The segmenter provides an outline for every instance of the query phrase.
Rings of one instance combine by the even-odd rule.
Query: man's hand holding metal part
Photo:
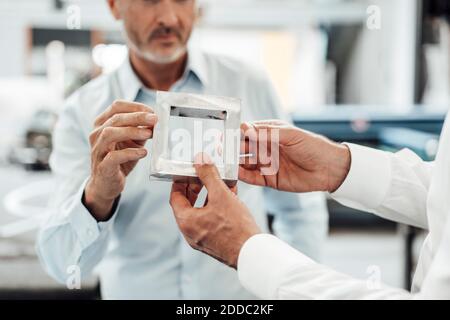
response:
[[[263,121],[242,124],[241,129],[243,140],[241,147],[254,156],[247,158],[240,168],[239,179],[250,184],[268,187],[284,191],[293,192],[335,191],[345,178],[350,166],[350,154],[348,148],[344,145],[334,143],[321,136],[303,131],[287,123],[277,120],[272,121]],[[252,145],[261,147],[263,143],[267,146],[267,155],[256,148],[256,152],[252,152]],[[271,167],[274,172],[265,172],[265,168]],[[263,156],[271,161],[259,159]],[[277,131],[274,136],[271,131]],[[274,137],[277,141],[271,141]],[[275,146],[275,150],[269,149]],[[272,162],[276,162],[275,166]]]
[[[251,157],[246,157],[240,168],[239,179],[250,184],[291,192],[335,191],[345,178],[348,172],[350,164],[350,154],[347,147],[330,141],[320,136],[302,131],[285,122],[275,120],[241,124],[242,139],[241,144],[241,153]],[[195,208],[194,204],[201,189],[201,185],[174,183],[172,189],[170,202],[179,226],[189,244],[194,248],[210,255],[231,267],[236,268],[239,252],[244,243],[252,236],[261,232],[254,221],[248,208],[236,196],[236,188],[229,188],[221,179],[217,169],[208,155],[204,154],[197,154],[194,166],[198,176],[208,191],[208,200],[203,208]],[[272,160],[277,162],[279,170],[272,175],[264,175],[261,168],[270,167],[270,162],[264,165],[257,159],[261,153],[250,153],[252,144],[258,144],[265,143],[276,147],[280,155]],[[278,130],[277,141],[261,141],[259,132],[265,131],[264,137],[271,137],[270,130]],[[275,150],[267,150],[273,154]]]
[[[114,211],[113,209],[114,203],[124,189],[126,177],[133,169],[139,160],[147,156],[147,151],[144,147],[146,141],[152,137],[154,125],[157,121],[157,117],[151,108],[143,104],[123,101],[115,101],[108,109],[98,116],[95,122],[95,128],[89,137],[91,146],[91,176],[86,185],[83,201],[97,221],[105,221],[109,219]]]
[[[421,252],[411,292],[382,285],[371,286],[365,281],[347,276],[317,263],[274,236],[262,233],[251,218],[249,210],[220,179],[214,166],[200,157],[196,169],[201,180],[208,190],[208,200],[204,208],[193,208],[195,193],[201,186],[173,184],[171,204],[180,229],[191,246],[237,269],[241,284],[258,297],[268,299],[450,299],[450,270],[447,266],[450,262],[450,222],[447,209],[449,205],[448,195],[450,178],[448,173],[449,145],[448,127],[445,126],[441,138],[441,147],[435,162],[425,162],[408,149],[395,153],[385,152],[351,144],[337,144],[325,138],[278,121],[267,121],[242,124],[241,153],[254,155],[240,165],[239,179],[250,184],[269,187],[292,192],[326,191],[336,200],[347,206],[371,212],[394,221],[416,226],[429,231]],[[260,153],[249,152],[254,140],[267,146],[272,164],[260,159]],[[275,163],[277,170],[269,174],[262,169],[269,165],[273,168]],[[278,131],[276,135],[266,134],[274,130]],[[277,141],[270,141],[272,136],[277,137]]]
[[[236,195],[237,187],[230,188],[223,182],[216,167],[205,153],[196,156],[194,167],[199,178],[208,190],[208,196],[206,204],[201,208],[194,207],[201,186],[196,184],[174,183],[172,188],[170,202],[173,209],[176,214],[177,222],[189,244],[194,248],[205,252],[220,261],[232,267],[236,266],[240,248],[248,238],[261,232],[249,210],[246,206]]]

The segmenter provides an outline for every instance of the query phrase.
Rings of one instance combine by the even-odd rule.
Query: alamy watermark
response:
[[[382,14],[381,9],[379,6],[375,5],[369,5],[366,10],[367,18],[366,25],[369,30],[380,30],[382,26]]]
[[[81,289],[81,270],[79,266],[77,265],[71,265],[67,267],[66,272],[67,275],[66,284],[67,289],[72,290],[77,290]]]
[[[377,290],[381,288],[381,269],[379,266],[375,265],[371,265],[367,267],[366,272],[368,275],[368,277],[366,281],[366,285],[369,290]]]
[[[70,30],[79,30],[82,28],[81,21],[81,7],[76,3],[69,3],[69,4],[66,9],[66,28]]]

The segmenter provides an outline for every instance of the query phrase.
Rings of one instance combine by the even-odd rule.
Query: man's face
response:
[[[185,53],[187,44],[196,19],[197,12],[195,0],[111,0],[109,5],[114,4],[113,12],[116,18],[124,20],[123,21],[129,48],[142,57],[153,62],[162,64],[176,61]]]

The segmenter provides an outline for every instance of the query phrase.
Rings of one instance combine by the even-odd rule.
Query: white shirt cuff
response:
[[[354,144],[345,144],[349,147],[351,154],[351,166],[348,175],[343,183],[338,190],[331,194],[332,198],[341,203],[347,206],[353,207],[357,205],[370,209],[374,209],[380,206],[383,202],[389,189],[392,175],[390,153]]]
[[[245,242],[239,254],[237,267],[239,280],[244,287],[259,298],[264,299],[277,299],[277,292],[284,275],[288,273],[291,268],[311,264],[315,264],[315,262],[276,237],[268,234],[259,234],[252,237]]]
[[[70,223],[80,242],[82,250],[83,250],[90,246],[99,237],[102,232],[108,232],[113,224],[119,207],[119,203],[117,203],[114,214],[112,216],[107,222],[98,222],[87,209],[82,202],[82,199],[86,184],[88,180],[87,178],[80,187],[77,192],[71,206],[67,209],[66,213]]]

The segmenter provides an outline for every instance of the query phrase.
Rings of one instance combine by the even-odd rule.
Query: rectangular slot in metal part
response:
[[[170,116],[184,117],[204,119],[219,120],[226,120],[227,116],[227,111],[214,110],[208,109],[202,109],[187,107],[171,106],[170,112]]]

